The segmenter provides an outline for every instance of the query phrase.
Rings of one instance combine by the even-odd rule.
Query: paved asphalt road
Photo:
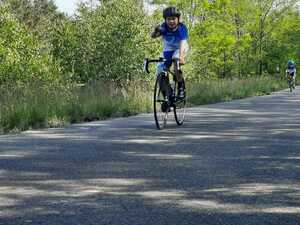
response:
[[[172,121],[167,129],[159,132],[155,129],[152,114],[88,123],[72,125],[61,129],[50,129],[30,131],[17,135],[0,136],[0,225],[7,225],[192,225],[271,225],[300,224],[300,90],[292,93],[285,90],[271,95],[197,107],[189,109],[186,123],[180,128]]]

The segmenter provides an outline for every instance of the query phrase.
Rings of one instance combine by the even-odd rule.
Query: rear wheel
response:
[[[154,107],[154,116],[156,124],[157,129],[163,129],[166,127],[168,116],[168,112],[170,111],[170,107],[168,103],[169,102],[165,100],[165,97],[163,93],[163,89],[165,80],[164,78],[165,78],[162,74],[157,76],[154,89],[154,101],[153,99]]]

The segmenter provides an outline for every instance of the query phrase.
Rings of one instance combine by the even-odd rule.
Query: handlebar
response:
[[[150,73],[149,68],[148,69],[150,63],[164,62],[167,60],[162,57],[158,58],[160,59],[153,59],[145,58],[144,63],[144,71],[148,73],[148,74]]]
[[[166,62],[167,60],[165,58],[161,57],[157,59],[153,59],[145,58],[144,63],[144,71],[148,73],[149,75],[150,73],[149,68],[149,64],[151,63]],[[181,65],[179,62],[179,60],[175,59],[171,60],[174,62],[176,62],[176,65],[173,65],[177,67],[177,71],[178,70],[180,69],[180,65]]]

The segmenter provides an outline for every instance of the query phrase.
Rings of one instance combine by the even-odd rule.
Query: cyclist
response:
[[[159,74],[170,68],[172,65],[173,60],[179,61],[179,65],[185,64],[185,58],[187,54],[189,46],[188,45],[188,30],[185,24],[181,23],[180,20],[181,12],[175,7],[170,7],[164,8],[163,13],[164,23],[157,25],[151,35],[152,38],[156,38],[161,36],[163,41],[163,52],[162,54],[166,61],[157,65],[157,74]],[[185,88],[182,71],[179,66],[178,71],[176,68],[175,71],[178,81],[178,95],[177,97],[181,99],[185,97]],[[176,63],[173,68],[177,67]]]
[[[293,87],[295,90],[295,86],[296,72],[296,65],[294,61],[292,60],[288,60],[286,72],[286,78],[291,79],[293,79]]]

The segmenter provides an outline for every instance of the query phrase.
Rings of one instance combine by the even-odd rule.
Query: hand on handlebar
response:
[[[185,58],[184,57],[180,57],[179,59],[179,63],[180,65],[184,65],[185,63]]]

